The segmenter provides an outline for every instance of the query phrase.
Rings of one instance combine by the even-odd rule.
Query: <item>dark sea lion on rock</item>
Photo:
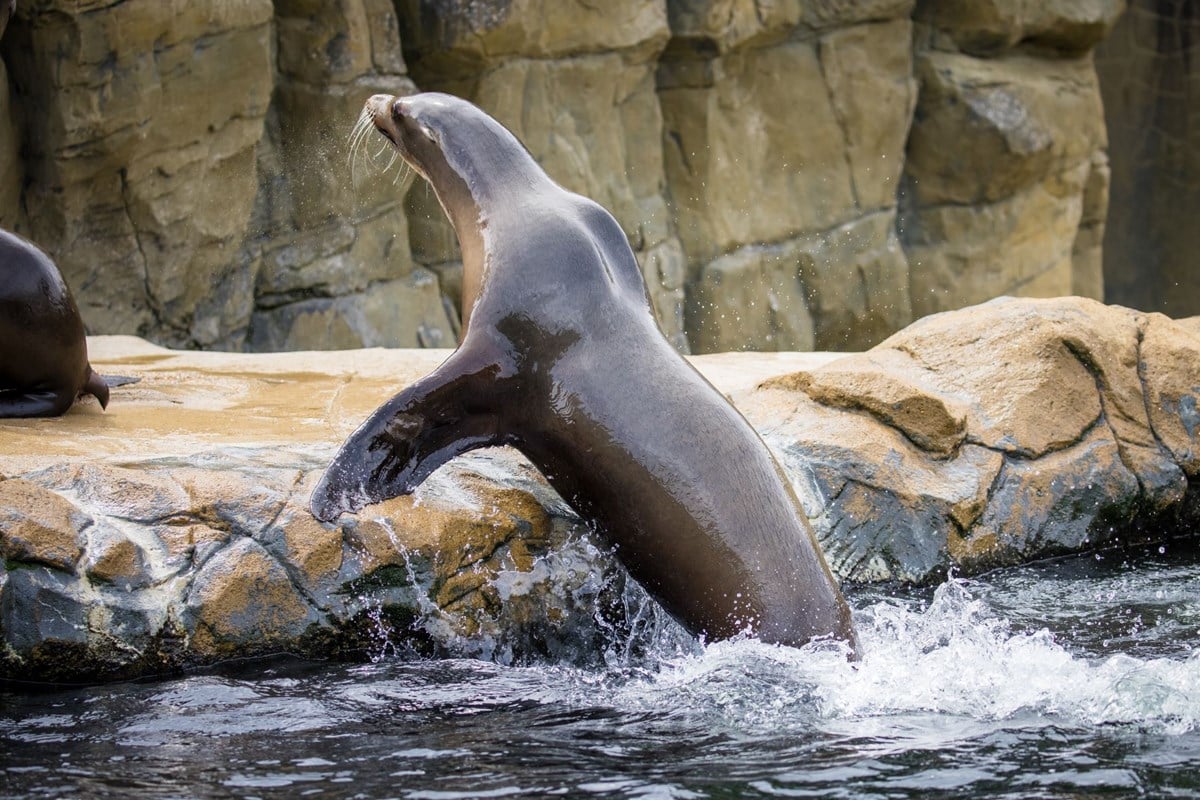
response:
[[[41,417],[63,415],[80,394],[93,394],[106,409],[110,389],[89,364],[83,323],[71,293],[54,263],[39,249],[19,236],[0,230],[0,417]]]
[[[826,635],[855,644],[850,614],[787,480],[753,427],[665,339],[655,321],[643,278],[622,228],[604,208],[555,184],[509,131],[474,105],[452,96],[432,93],[399,98],[375,96],[366,104],[371,120],[410,166],[429,181],[459,236],[464,264],[462,344],[441,366],[378,409],[344,444],[312,495],[311,510],[322,521],[413,490],[442,463],[473,448],[510,444],[527,456],[568,503],[593,522],[631,575],[691,632],[713,641],[747,632],[769,642],[798,645]]]

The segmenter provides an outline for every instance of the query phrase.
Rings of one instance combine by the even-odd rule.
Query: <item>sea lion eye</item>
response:
[[[419,126],[423,135],[429,140],[436,143],[438,141],[438,137],[433,129],[427,125],[422,124]]]

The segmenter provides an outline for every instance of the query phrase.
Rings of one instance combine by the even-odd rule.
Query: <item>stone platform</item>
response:
[[[24,680],[91,680],[164,672],[223,659],[286,651],[332,657],[406,649],[518,659],[601,647],[615,626],[631,624],[621,606],[628,591],[622,571],[525,459],[510,449],[479,451],[450,462],[415,493],[324,526],[307,513],[307,496],[340,442],[381,402],[440,363],[449,351],[379,350],[245,354],[168,351],[126,336],[90,339],[93,366],[103,374],[140,378],[114,390],[107,413],[89,399],[58,420],[0,420],[0,677]],[[794,482],[835,573],[844,581],[938,581],[953,567],[967,573],[1064,553],[1200,533],[1200,319],[1177,321],[1075,298],[1055,300],[1007,300],[926,318],[864,354],[750,353],[698,356],[692,361],[758,427]]]

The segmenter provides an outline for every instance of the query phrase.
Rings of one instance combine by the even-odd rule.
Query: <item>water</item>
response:
[[[0,692],[0,797],[303,797],[360,798],[571,797],[685,798],[734,797],[1200,797],[1200,557],[1153,552],[1135,557],[1084,557],[947,582],[933,590],[865,590],[850,594],[862,640],[863,661],[853,666],[829,643],[794,651],[745,640],[699,647],[671,625],[648,626],[640,643],[614,642],[601,667],[594,654],[573,664],[504,665],[476,660],[382,660],[366,664],[274,663],[162,681],[40,692]]]

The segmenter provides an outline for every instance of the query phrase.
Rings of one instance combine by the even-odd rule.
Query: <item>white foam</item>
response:
[[[1000,721],[1019,726],[1060,724],[1084,726],[1130,724],[1168,734],[1196,730],[1200,717],[1200,653],[1181,659],[1141,659],[1122,654],[1095,660],[1071,654],[1046,631],[1016,633],[971,593],[968,583],[952,580],[940,587],[928,607],[884,601],[855,612],[862,647],[860,662],[848,662],[841,647],[821,642],[800,649],[772,646],[750,639],[713,643],[698,654],[671,654],[656,670],[617,687],[611,699],[618,708],[669,713],[676,708],[704,714],[733,728],[754,731],[811,730],[812,726],[847,735],[867,735],[879,727],[894,735],[905,726],[897,717],[909,718],[925,736],[927,726],[921,720],[936,716],[939,728],[951,738],[968,737]]]

